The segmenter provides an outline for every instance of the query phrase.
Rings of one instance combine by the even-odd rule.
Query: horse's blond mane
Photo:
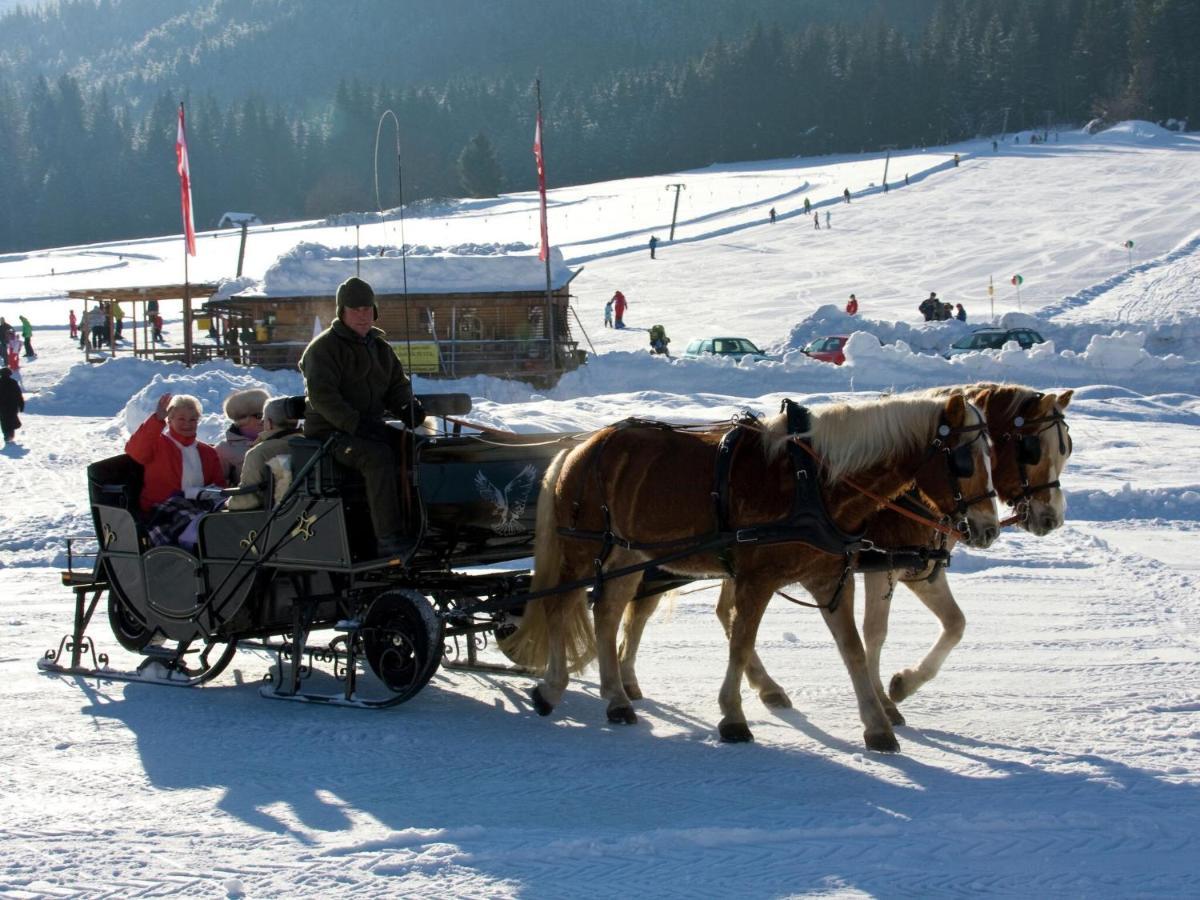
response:
[[[946,398],[912,395],[852,404],[835,404],[811,407],[812,426],[810,431],[800,436],[811,443],[824,462],[824,477],[832,481],[847,473],[859,471],[931,442]],[[786,413],[766,420],[767,434],[765,446],[769,459],[783,452],[788,437]]]

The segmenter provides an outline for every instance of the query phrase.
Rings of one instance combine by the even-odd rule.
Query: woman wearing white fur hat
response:
[[[239,484],[243,460],[247,451],[262,431],[264,407],[268,399],[267,391],[257,388],[234,391],[224,402],[224,412],[231,423],[216,448],[227,484]]]

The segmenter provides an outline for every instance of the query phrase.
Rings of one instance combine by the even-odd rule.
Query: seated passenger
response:
[[[143,467],[144,475],[139,507],[147,517],[151,542],[157,545],[179,542],[190,524],[200,515],[218,508],[224,498],[200,498],[197,493],[206,486],[222,487],[226,484],[215,448],[196,440],[196,434],[201,414],[199,399],[189,395],[172,395],[168,393],[160,396],[154,413],[134,432],[125,445],[125,452]]]
[[[239,487],[262,487],[266,481],[269,461],[281,455],[290,462],[289,439],[300,433],[297,420],[289,417],[287,410],[287,397],[277,397],[266,403],[263,414],[263,429],[255,443],[247,452],[243,463]],[[257,509],[274,502],[272,497],[269,502],[262,489],[254,492],[230,497],[226,506],[229,510],[239,511]]]
[[[239,483],[244,456],[263,428],[263,414],[268,395],[265,390],[254,388],[236,391],[224,401],[224,413],[231,423],[216,448],[221,464],[222,472],[228,484]]]
[[[307,398],[304,432],[307,437],[319,439],[333,438],[332,455],[337,464],[360,471],[366,483],[369,508],[380,557],[395,555],[402,550],[405,525],[399,492],[401,467],[407,441],[403,432],[387,425],[383,416],[387,411],[413,429],[426,417],[395,352],[386,340],[386,333],[372,324],[379,315],[372,286],[358,277],[350,277],[336,289],[336,321],[310,342],[298,363],[305,380]]]

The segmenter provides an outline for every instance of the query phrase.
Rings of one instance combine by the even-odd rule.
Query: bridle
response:
[[[999,437],[1001,442],[1016,441],[1016,462],[1021,490],[1017,497],[1007,501],[1017,512],[1019,521],[1024,521],[1029,515],[1029,502],[1038,492],[1061,488],[1059,478],[1039,484],[1030,484],[1028,468],[1038,464],[1042,458],[1041,434],[1053,427],[1056,431],[1060,455],[1065,459],[1073,451],[1073,445],[1063,413],[1056,406],[1052,406],[1050,412],[1044,416],[1028,419],[1019,413],[1013,420],[1012,429]],[[1023,410],[1037,405],[1045,396],[1040,393],[1027,400]]]
[[[976,503],[997,497],[994,487],[975,496],[965,497],[959,480],[971,478],[975,473],[972,444],[982,439],[986,448],[989,434],[985,418],[975,409],[980,421],[975,424],[952,427],[943,420],[939,426],[931,444],[929,456],[941,453],[945,455],[947,475],[955,508],[943,517],[952,523],[955,531],[964,536],[969,535],[968,510]],[[960,435],[973,433],[973,438],[953,446],[953,439]]]

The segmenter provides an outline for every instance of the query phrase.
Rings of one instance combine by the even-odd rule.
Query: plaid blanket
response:
[[[147,528],[150,541],[153,546],[176,544],[190,551],[194,551],[198,538],[198,520],[201,515],[218,510],[224,505],[225,497],[206,497],[190,500],[178,493],[152,508]]]

